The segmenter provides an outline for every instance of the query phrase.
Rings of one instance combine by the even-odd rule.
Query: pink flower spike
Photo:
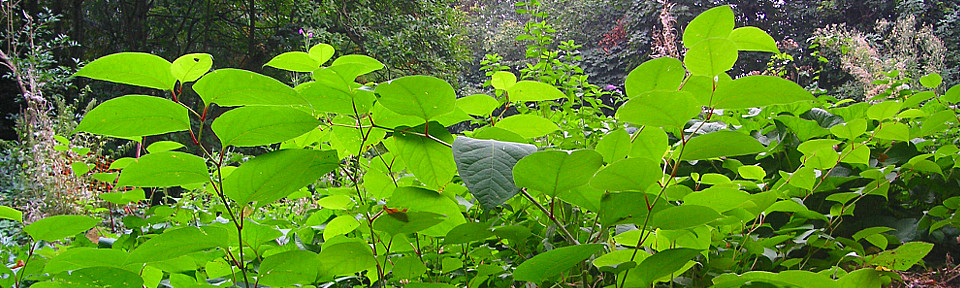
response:
[[[308,32],[308,38],[312,38],[314,35],[312,31],[310,32]]]
[[[299,30],[299,34],[303,35],[304,33],[304,31],[301,27]]]

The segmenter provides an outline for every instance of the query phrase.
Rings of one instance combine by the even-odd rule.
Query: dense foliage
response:
[[[290,83],[246,69],[214,68],[214,55],[187,53],[171,61],[150,53],[126,52],[103,56],[81,67],[74,76],[134,86],[140,92],[103,101],[84,115],[71,135],[51,136],[58,142],[49,149],[87,156],[92,149],[77,134],[135,144],[136,155],[100,165],[88,158],[70,159],[70,173],[109,190],[96,196],[109,204],[105,210],[92,205],[81,215],[57,215],[26,223],[21,211],[0,205],[0,217],[29,236],[24,246],[10,248],[13,267],[0,266],[1,287],[374,287],[515,287],[519,286],[646,287],[661,285],[702,287],[879,287],[890,284],[934,251],[943,256],[956,232],[960,195],[957,185],[960,86],[947,87],[939,73],[914,74],[924,69],[884,71],[884,79],[870,82],[877,92],[842,99],[814,93],[779,73],[740,75],[732,70],[743,54],[788,59],[770,33],[753,26],[744,26],[729,5],[709,9],[684,24],[676,54],[644,61],[610,90],[590,84],[575,42],[555,39],[556,30],[537,1],[520,3],[520,14],[533,18],[520,29],[525,65],[514,74],[498,55],[487,55],[480,69],[490,93],[459,97],[455,85],[435,76],[390,77],[389,66],[373,57],[307,41],[306,48],[277,54],[262,65],[290,73]],[[170,205],[140,205],[158,193],[173,195]]]

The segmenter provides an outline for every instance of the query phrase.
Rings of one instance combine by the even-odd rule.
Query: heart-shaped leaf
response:
[[[535,152],[537,148],[533,145],[491,140],[479,140],[466,137],[458,137],[453,144],[453,155],[460,175],[469,190],[485,209],[492,209],[510,199],[519,192],[513,181],[513,168],[520,159]]]

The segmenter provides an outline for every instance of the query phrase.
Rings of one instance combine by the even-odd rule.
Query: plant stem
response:
[[[541,211],[547,215],[558,227],[564,234],[564,235],[572,244],[576,245],[580,245],[580,242],[566,229],[562,223],[558,220],[543,206],[524,189],[521,189],[521,193],[537,206]]]

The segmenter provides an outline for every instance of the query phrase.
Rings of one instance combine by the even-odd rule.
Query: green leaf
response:
[[[176,150],[185,147],[183,144],[177,142],[169,141],[158,141],[149,145],[146,149],[149,153],[157,153]]]
[[[684,63],[692,75],[700,75],[712,77],[725,72],[731,69],[738,58],[737,44],[730,40],[725,38],[710,38],[696,44],[685,54]]]
[[[794,82],[777,77],[771,76],[757,75],[740,78],[728,83],[723,84],[717,87],[713,100],[714,108],[721,109],[740,109],[793,103],[803,101],[811,101],[815,99],[812,94]]]
[[[450,182],[457,171],[457,166],[451,148],[426,137],[404,132],[399,132],[394,135],[398,156],[407,164],[407,169],[423,183],[431,187],[441,187]],[[429,130],[430,135],[447,143],[453,142],[453,136],[442,126],[432,121]],[[422,133],[426,131],[422,125],[410,130]]]
[[[128,95],[108,100],[102,103],[85,115],[75,130],[105,136],[124,138],[131,138],[163,134],[171,132],[186,131],[189,127],[188,109],[169,100],[157,97],[141,95]]]
[[[936,73],[932,73],[921,77],[919,80],[921,84],[922,85],[927,88],[933,89],[937,87],[941,84],[943,79],[940,74]]]
[[[752,195],[738,189],[725,186],[714,186],[703,190],[688,194],[683,198],[684,206],[695,205],[712,208],[718,212],[723,213],[738,207],[752,199]],[[757,167],[755,166],[741,166],[744,167]]]
[[[881,272],[875,269],[869,268],[863,268],[858,270],[851,272],[837,280],[840,288],[878,288],[882,287]]]
[[[541,283],[564,272],[566,272],[591,256],[603,250],[604,245],[598,244],[585,244],[558,248],[537,255],[525,261],[518,266],[513,274],[515,281],[526,281],[536,283]]]
[[[90,166],[89,166],[85,163],[78,161],[74,162],[73,161],[70,165],[71,169],[76,176],[78,177],[82,176],[88,172],[90,171]]]
[[[424,263],[417,256],[411,255],[407,256],[401,257],[393,262],[394,266],[392,270],[392,274],[400,279],[417,279],[419,276],[424,274],[428,269]]]
[[[161,57],[146,53],[134,52],[122,52],[101,57],[89,63],[79,70],[74,76],[80,76],[98,80],[164,90],[172,90],[176,82],[176,78],[171,73],[171,63]]]
[[[259,268],[260,276],[258,280],[260,284],[274,287],[289,286],[297,284],[305,285],[313,283],[318,276],[318,268],[321,264],[318,255],[312,252],[303,250],[294,250],[280,253],[267,257],[260,263]]]
[[[841,125],[836,125],[830,128],[831,133],[839,138],[844,139],[853,139],[865,133],[867,128],[867,124],[866,120],[862,118],[858,118],[847,122]]]
[[[654,214],[651,220],[651,226],[662,229],[669,230],[673,230],[684,229],[709,223],[722,216],[714,209],[709,207],[694,205],[682,205],[668,208]]]
[[[444,245],[457,244],[467,244],[476,241],[481,241],[494,236],[493,232],[487,223],[467,222],[455,227],[448,232],[444,238]]]
[[[16,221],[22,223],[23,221],[22,212],[10,207],[0,205],[0,219],[6,219]]]
[[[468,189],[485,209],[492,209],[504,203],[520,191],[514,184],[513,170],[518,160],[537,151],[537,147],[533,145],[491,140],[479,140],[466,137],[459,137],[454,141],[452,150],[459,174]]]
[[[85,216],[77,215],[57,215],[38,220],[24,227],[23,231],[32,237],[36,241],[44,241],[51,242],[56,241],[85,232],[100,223],[100,220]]]
[[[211,68],[214,60],[210,54],[202,53],[194,53],[190,54],[182,55],[173,62],[170,68],[170,71],[173,76],[182,83],[191,82],[195,81],[208,72]]]
[[[377,264],[370,248],[365,242],[357,241],[348,241],[329,245],[325,245],[319,253],[319,257],[321,264],[321,275],[337,276],[350,275],[376,266]]]
[[[519,101],[522,102],[532,102],[552,100],[564,98],[567,96],[558,89],[552,85],[540,82],[532,81],[521,81],[518,82],[507,90],[509,100],[513,102]]]
[[[958,84],[953,86],[949,89],[947,91],[942,97],[945,101],[947,101],[951,103],[956,103],[960,102],[960,84]]]
[[[765,52],[780,53],[775,40],[766,32],[756,27],[746,26],[748,27],[741,27],[733,30],[729,37],[733,41],[737,44],[739,51],[756,51]]]
[[[616,116],[620,120],[640,125],[659,127],[682,127],[691,119],[700,113],[701,109],[692,95],[686,92],[676,91],[652,91],[639,95],[628,101],[617,109]]]
[[[323,64],[327,62],[335,53],[335,48],[328,44],[321,43],[317,44],[310,48],[308,52],[309,56],[319,64]]]
[[[632,142],[629,157],[642,158],[650,159],[660,161],[669,147],[667,135],[662,129],[654,127],[647,127],[640,131],[635,133],[639,133]]]
[[[652,200],[655,195],[651,195],[641,192],[622,192],[620,193],[607,193],[602,196],[599,215],[600,219],[600,224],[605,227],[609,227],[613,225],[629,223],[638,225],[642,225],[649,213],[656,213],[672,206],[664,201],[656,201],[648,211],[645,203],[653,202]],[[622,205],[625,203],[638,203],[638,205]]]
[[[475,94],[457,99],[456,106],[461,109],[467,114],[477,116],[489,117],[494,110],[500,106],[499,102],[493,97],[483,94]]]
[[[128,252],[115,249],[99,249],[87,247],[79,247],[66,250],[59,254],[48,262],[44,267],[44,273],[55,274],[62,272],[77,270],[85,268],[102,266],[107,267],[122,267],[128,256]]]
[[[643,284],[640,286],[648,286],[658,279],[672,274],[679,270],[691,260],[701,253],[697,250],[688,248],[675,248],[661,251],[646,258],[639,264],[637,268],[633,269],[637,271],[638,280]]]
[[[436,237],[440,237],[444,236],[455,227],[466,222],[456,201],[440,194],[438,192],[418,187],[401,186],[395,190],[387,205],[392,208],[397,209],[402,209],[407,208],[409,212],[428,212],[435,213],[446,216],[444,221],[420,232],[420,234]]]
[[[629,73],[625,82],[626,95],[630,98],[635,97],[647,92],[660,90],[665,91],[678,91],[686,74],[683,64],[678,59],[667,57],[661,57],[644,62]]]
[[[536,115],[528,114],[518,114],[502,119],[495,124],[495,127],[507,130],[515,133],[526,139],[541,137],[559,130],[559,126],[551,121]]]
[[[127,270],[114,267],[91,267],[69,272],[63,272],[55,276],[56,280],[55,282],[63,287],[82,288],[109,287],[142,287],[144,281],[139,274]]]
[[[655,183],[663,177],[663,173],[658,161],[641,158],[629,158],[617,161],[608,165],[596,173],[590,181],[590,185],[595,188],[610,191],[645,191],[647,187]]]
[[[680,156],[680,160],[701,160],[720,157],[726,157],[753,154],[765,152],[766,148],[758,141],[752,137],[738,132],[730,131],[720,131],[706,134],[695,137],[688,141],[682,155]]]
[[[726,5],[710,9],[700,14],[692,20],[684,30],[682,41],[685,47],[689,48],[708,38],[727,38],[731,33],[735,25],[734,20],[734,14],[730,6]]]
[[[208,74],[199,79],[193,86],[194,91],[203,99],[205,105],[216,104],[222,107],[242,106],[246,105],[255,106],[268,106],[309,105],[294,89],[273,78],[245,70],[235,69],[219,69]]]
[[[517,186],[525,187],[543,192],[550,196],[555,196],[561,192],[587,184],[602,164],[602,155],[592,150],[579,150],[571,152],[553,150],[555,151],[542,151],[531,154],[518,161],[513,171],[514,180]]]
[[[453,112],[456,105],[456,94],[452,86],[444,80],[428,76],[406,76],[378,85],[375,92],[380,95],[379,103],[388,109],[398,114],[414,116],[430,121],[441,115]]]
[[[210,127],[221,141],[223,147],[231,146],[240,147],[249,147],[267,145],[281,142],[295,138],[317,128],[322,123],[311,115],[296,109],[285,107],[253,107],[242,107],[227,111],[213,121]]]
[[[218,235],[206,233],[195,227],[184,227],[180,228],[168,229],[161,234],[148,240],[141,244],[131,251],[126,262],[128,264],[158,262],[175,258],[192,253],[209,249],[220,246],[225,239],[217,239]]]
[[[348,115],[361,114],[368,112],[374,105],[376,98],[373,92],[363,89],[359,89],[362,85],[352,82],[344,82],[336,73],[339,66],[320,69],[314,72],[314,77],[318,76],[322,77],[323,81],[307,82],[297,86],[295,90],[302,97],[318,112],[336,113]]]
[[[166,187],[208,182],[210,178],[204,159],[194,155],[181,152],[169,151],[167,152],[153,153],[145,155],[134,162],[122,170],[119,178],[118,185],[123,186],[146,187]]]
[[[496,89],[505,90],[509,89],[517,83],[516,77],[513,73],[505,71],[498,71],[491,75],[491,79],[490,82],[492,86]]]
[[[632,149],[632,145],[630,141],[630,135],[623,129],[617,129],[603,136],[597,144],[595,150],[601,154],[605,163],[611,163],[624,158],[628,156]]]
[[[929,253],[934,246],[934,244],[922,242],[908,242],[893,250],[887,250],[874,257],[867,257],[867,263],[871,265],[886,267],[893,270],[900,271],[906,271],[920,261]]]
[[[779,273],[775,273],[764,271],[754,271],[745,273],[741,275],[729,274],[723,274],[713,279],[713,282],[717,285],[711,286],[717,288],[728,288],[741,287],[745,286],[749,283],[767,283],[779,287],[807,287],[830,288],[839,287],[836,281],[823,274],[800,270],[787,270]]]
[[[879,129],[874,131],[874,137],[879,139],[883,139],[899,141],[906,142],[910,140],[909,127],[905,124],[897,122],[884,122]]]
[[[338,167],[339,161],[335,151],[327,151],[292,149],[284,149],[261,155],[243,164],[231,173],[223,182],[222,188],[224,194],[242,205],[252,202],[256,202],[255,206],[262,206],[278,200],[303,187],[312,183],[322,176]]]
[[[443,215],[429,212],[415,211],[405,212],[400,211],[396,212],[388,213],[383,214],[376,219],[373,224],[374,229],[386,232],[392,235],[415,233],[426,229],[441,223],[445,220]]]
[[[884,101],[884,102],[873,104],[869,107],[867,111],[867,115],[869,119],[878,120],[885,120],[894,118],[898,113],[901,109],[901,103],[894,101]]]
[[[324,228],[323,235],[323,240],[329,240],[336,236],[343,235],[353,231],[357,229],[360,225],[359,221],[351,215],[341,215],[328,222]],[[323,199],[331,198],[327,197]]]
[[[309,54],[305,52],[295,51],[283,53],[274,57],[262,66],[268,66],[283,70],[297,72],[312,72],[320,67],[320,63]]]
[[[379,61],[371,57],[364,55],[351,54],[338,57],[331,65],[331,67],[336,66],[346,67],[349,72],[343,71],[342,75],[348,75],[349,77],[343,78],[353,81],[357,76],[367,74],[384,68],[385,66]]]
[[[742,178],[752,180],[759,180],[763,179],[766,175],[763,167],[757,166],[747,165],[745,166],[741,166],[737,168],[738,173]]]

